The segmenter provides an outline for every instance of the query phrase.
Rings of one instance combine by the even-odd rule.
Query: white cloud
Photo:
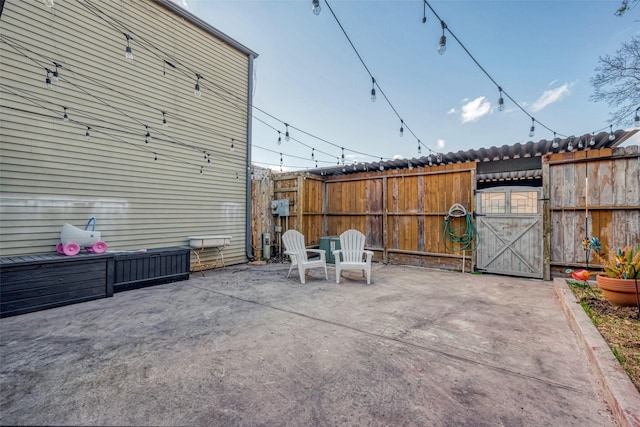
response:
[[[398,154],[397,154],[393,156],[392,160],[400,160],[405,158],[405,156]]]
[[[531,109],[534,113],[540,111],[549,105],[559,101],[566,95],[570,95],[570,87],[573,85],[569,83],[565,83],[565,84],[557,88],[544,91],[542,95],[532,104]]]
[[[438,139],[436,143],[437,143],[437,148],[439,149],[443,149],[445,146],[446,145],[445,140],[441,139]]]
[[[491,112],[491,103],[483,96],[482,96],[468,102],[461,107],[461,117],[463,123],[472,122],[479,120],[483,116]]]
[[[457,113],[457,109],[455,108],[451,108],[451,109],[447,111],[448,116],[449,115],[451,114],[455,114]]]
[[[190,10],[187,0],[170,0],[174,3],[177,4],[187,10]]]

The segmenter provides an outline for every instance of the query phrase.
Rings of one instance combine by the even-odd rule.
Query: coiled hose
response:
[[[443,229],[443,239],[446,249],[456,252],[467,251],[473,251],[478,247],[479,241],[476,229],[472,217],[462,205],[456,203],[450,208],[448,213],[445,217]],[[460,227],[453,229],[451,227],[452,218],[461,218],[465,218],[464,222]]]

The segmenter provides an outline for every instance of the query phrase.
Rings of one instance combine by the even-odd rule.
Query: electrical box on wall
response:
[[[289,216],[289,200],[287,199],[281,199],[277,200],[278,205],[277,208],[277,214],[280,216]]]
[[[278,203],[276,200],[272,200],[270,206],[271,210],[271,214],[274,215],[278,214]]]

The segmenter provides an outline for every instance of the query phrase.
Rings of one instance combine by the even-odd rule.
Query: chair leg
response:
[[[340,269],[337,265],[336,267],[336,282],[337,284],[341,283],[339,282],[340,276]]]
[[[300,263],[299,265],[298,263],[298,267],[301,283],[304,284],[305,284],[305,270],[304,266]]]
[[[325,263],[324,267],[325,275],[325,279],[328,280],[328,278],[327,267]]]
[[[293,267],[294,267],[294,263],[292,262],[291,262],[289,271],[287,277],[288,279],[289,277],[291,272]]]
[[[370,283],[370,277],[371,273],[370,270],[366,270],[366,274],[367,282],[368,286]],[[363,272],[364,274],[364,271]]]

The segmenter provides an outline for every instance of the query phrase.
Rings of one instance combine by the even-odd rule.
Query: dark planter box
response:
[[[114,263],[113,254],[88,254],[82,253],[72,257],[52,253],[0,258],[0,317],[5,317],[112,296],[114,291],[113,282]]]
[[[181,247],[151,249],[144,252],[137,252],[115,253],[114,291],[117,292],[176,281],[188,280],[190,271],[190,249]]]

